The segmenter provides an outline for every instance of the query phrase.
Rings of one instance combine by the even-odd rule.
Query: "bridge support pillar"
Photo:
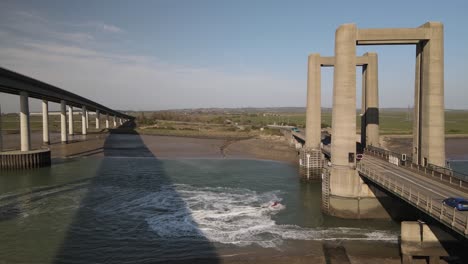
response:
[[[444,55],[443,24],[435,22],[428,22],[420,27],[426,29],[431,40],[422,41],[416,45],[416,65],[415,100],[413,128],[413,162],[425,166],[429,163],[439,166],[445,167],[445,133],[444,100]]]
[[[308,58],[308,70],[307,93],[306,121],[306,133],[305,148],[311,149],[320,150],[321,136],[321,73],[320,54],[311,54]]]
[[[440,257],[446,257],[450,256],[455,257],[463,257],[466,251],[466,247],[451,235],[434,225],[429,225],[423,222],[409,221],[403,221],[401,224],[401,241],[400,245],[402,257],[402,264],[408,264],[412,263],[413,256],[422,257],[429,257],[429,263],[439,263]]]
[[[20,129],[21,147],[21,151],[29,151],[31,147],[30,130],[30,123],[29,102],[28,93],[24,92],[20,92]]]
[[[113,119],[113,127],[116,128],[117,126],[116,116],[114,114]]]
[[[68,116],[69,124],[68,122],[69,128],[69,135],[74,135],[74,130],[73,111],[73,107],[71,106],[69,106],[68,112]]]
[[[68,142],[67,133],[66,113],[66,102],[63,100],[61,100],[60,107],[61,128],[61,142],[62,144],[66,144]]]
[[[299,163],[300,174],[303,179],[308,180],[321,180],[324,158],[323,160],[323,155],[320,149],[310,149],[304,148],[300,150]]]
[[[362,66],[362,100],[361,115],[362,113],[361,122],[361,143],[362,147],[371,146],[379,146],[379,116],[378,93],[378,62],[377,53],[370,52],[363,55],[368,57],[368,63]]]
[[[330,210],[326,213],[336,216],[346,218],[388,218],[389,216],[384,209],[375,196],[359,176],[356,170],[356,72],[356,37],[357,29],[355,24],[343,24],[337,30],[335,36],[335,61],[332,124],[331,167],[326,169],[328,173],[324,173],[324,181],[328,181],[327,184],[329,189],[324,191],[329,195],[325,202]]]
[[[109,122],[109,115],[107,112],[106,117],[106,122],[105,122],[106,124],[106,128],[109,129],[109,125],[110,127]]]
[[[86,128],[89,129],[89,111],[86,110],[85,112],[86,116],[85,114],[86,118]]]
[[[87,135],[87,119],[86,117],[87,113],[86,106],[82,106],[82,135]]]
[[[96,110],[96,129],[100,129],[100,111],[98,110]]]
[[[1,104],[0,106],[0,152],[4,151],[3,150],[3,136],[2,121],[2,117]]]
[[[42,100],[42,117],[43,135],[43,143],[44,145],[48,145],[50,144],[49,127],[49,120],[48,101],[46,100]]]

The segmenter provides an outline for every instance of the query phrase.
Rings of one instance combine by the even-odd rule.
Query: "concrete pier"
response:
[[[455,238],[434,225],[429,225],[423,222],[409,221],[405,221],[401,223],[401,242],[402,264],[409,264],[413,263],[413,257],[425,257],[429,258],[429,263],[439,263],[440,257],[446,257],[451,255],[447,248],[451,249],[452,252],[460,253],[460,255],[464,254],[462,243],[458,242]]]
[[[0,152],[0,170],[17,169],[29,169],[50,166],[51,162],[51,153],[49,149],[39,149],[41,150],[19,151],[14,151]]]
[[[97,109],[95,113],[96,115],[96,129],[100,129],[100,111],[98,110]]]
[[[3,150],[3,128],[2,117],[3,117],[1,109],[1,104],[0,107],[0,152],[4,151]]]
[[[308,67],[307,90],[306,122],[306,139],[305,148],[307,149],[320,150],[321,136],[321,71],[320,54],[311,54],[308,58]]]
[[[86,110],[85,112],[86,124],[86,128],[89,129],[89,111]]]
[[[68,122],[69,126],[69,135],[74,135],[74,129],[73,112],[73,107],[71,106],[69,106],[69,110],[68,114],[69,124]]]
[[[378,62],[377,53],[370,52],[365,54],[362,56],[367,58],[367,64],[362,64],[362,101],[361,112],[362,116],[361,121],[361,143],[363,147],[369,146],[380,146],[379,140],[380,136],[379,131],[379,108],[378,101],[379,103],[378,94]]]
[[[116,128],[117,126],[116,116],[113,116],[113,127]]]
[[[30,132],[30,123],[29,102],[28,93],[24,92],[20,92],[20,127],[21,147],[21,151],[29,151],[31,147]]]
[[[45,145],[49,145],[50,143],[49,125],[48,102],[47,100],[42,100],[42,118],[43,136],[43,144]]]
[[[61,140],[62,144],[66,144],[68,141],[67,135],[66,110],[66,102],[63,100],[61,100],[60,107],[61,128]]]
[[[86,119],[87,121],[86,115],[87,113],[86,106],[82,106],[82,135],[87,135],[87,123]]]

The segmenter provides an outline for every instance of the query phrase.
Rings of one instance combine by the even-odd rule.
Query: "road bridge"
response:
[[[50,164],[50,150],[46,149],[32,150],[31,149],[29,98],[35,98],[42,101],[43,145],[49,145],[49,117],[48,102],[54,102],[60,104],[60,125],[61,142],[65,144],[68,142],[67,125],[67,118],[66,107],[69,106],[68,117],[68,129],[70,134],[73,134],[73,107],[81,108],[82,116],[82,134],[86,136],[89,125],[88,111],[95,112],[97,129],[101,129],[100,120],[101,114],[105,116],[105,123],[106,128],[111,128],[109,117],[113,117],[113,127],[117,127],[125,122],[133,120],[134,117],[117,111],[86,98],[65,90],[4,68],[0,68],[0,92],[10,94],[19,95],[20,113],[20,135],[21,147],[19,151],[3,152],[1,133],[0,134],[0,168],[25,168],[45,166]]]
[[[357,170],[359,174],[366,179],[398,197],[464,237],[468,238],[468,211],[459,211],[442,203],[443,200],[450,197],[468,197],[468,175],[457,174],[445,168],[434,166],[423,166],[411,163],[411,157],[406,157],[406,160],[402,160],[401,155],[381,150],[372,149],[366,151],[361,161],[357,163]]]

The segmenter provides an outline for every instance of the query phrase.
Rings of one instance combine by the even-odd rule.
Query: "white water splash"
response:
[[[281,201],[281,191],[276,191],[261,193],[246,189],[226,188],[212,188],[206,187],[198,188],[187,185],[177,185],[162,189],[146,197],[160,211],[145,219],[148,224],[159,236],[169,238],[194,238],[202,236],[213,242],[243,246],[255,244],[264,247],[277,247],[287,240],[372,240],[397,242],[397,235],[388,231],[370,230],[358,228],[304,228],[293,225],[279,225],[271,218],[286,207],[280,204],[272,206],[273,201]]]

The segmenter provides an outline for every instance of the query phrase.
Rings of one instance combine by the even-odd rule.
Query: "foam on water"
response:
[[[194,239],[203,236],[213,242],[243,246],[255,244],[264,247],[277,247],[287,240],[373,240],[397,242],[397,234],[388,231],[370,230],[358,228],[305,228],[293,225],[278,225],[272,217],[286,207],[280,204],[272,206],[273,201],[281,201],[281,191],[275,191],[260,193],[247,189],[237,188],[228,188],[196,187],[181,184],[161,189],[159,192],[152,193],[136,201],[142,206],[142,202],[149,203],[157,211],[145,219],[151,229],[163,238],[189,238]]]

